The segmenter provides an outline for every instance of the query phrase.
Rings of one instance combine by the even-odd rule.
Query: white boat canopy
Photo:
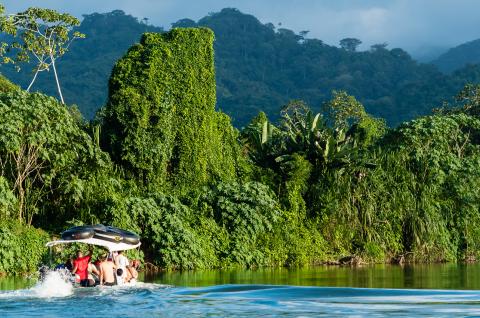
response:
[[[112,242],[95,238],[86,238],[88,239],[68,240],[59,240],[48,242],[45,246],[50,247],[60,244],[78,243],[82,243],[99,246],[105,247],[111,252],[138,248],[141,244],[140,241],[137,245],[128,244],[121,242]]]

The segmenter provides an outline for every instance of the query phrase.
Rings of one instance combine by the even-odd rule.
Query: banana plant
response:
[[[276,127],[269,122],[265,114],[261,113],[243,130],[241,135],[244,147],[252,161],[264,167],[274,168],[278,172],[287,164],[293,154],[299,154],[321,170],[340,168],[351,163],[354,159],[359,148],[365,146],[364,138],[370,143],[372,127],[380,131],[375,119],[366,115],[359,116],[355,122],[348,124],[349,120],[343,118],[349,118],[354,115],[363,114],[361,105],[346,106],[338,105],[341,103],[353,103],[348,96],[337,96],[333,102],[337,108],[342,109],[342,117],[336,112],[335,120],[329,120],[320,113],[314,114],[311,110],[303,101],[297,100],[292,101],[282,108],[280,124]]]
[[[262,111],[241,133],[240,138],[244,148],[244,151],[255,164],[266,167],[270,166],[276,156],[280,151],[281,146],[279,144],[280,138],[277,137],[281,132],[272,124],[269,121],[265,114]]]

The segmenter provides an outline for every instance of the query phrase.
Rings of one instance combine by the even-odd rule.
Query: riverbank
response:
[[[40,229],[25,225],[17,221],[0,222],[0,257],[0,276],[14,275],[21,276],[36,274],[38,269],[41,265],[54,266],[75,255],[78,249],[87,250],[88,246],[81,244],[61,245],[51,249],[45,248],[45,243],[57,238]],[[346,267],[352,268],[370,266],[377,264],[395,264],[411,266],[412,264],[431,263],[447,263],[442,259],[435,262],[423,262],[416,260],[413,252],[381,259],[366,258],[362,255],[351,255],[347,256],[330,254],[327,249],[322,259],[303,259],[304,263],[296,263],[289,266],[284,263],[271,263],[267,262],[263,265],[254,263],[249,266],[232,262],[223,262],[222,267],[216,266],[206,267],[197,269],[223,270],[228,269],[273,269],[307,267],[313,266]],[[127,256],[132,259],[140,259],[142,263],[142,269],[147,276],[156,273],[182,271],[182,267],[163,267],[149,258],[140,250],[132,250],[127,252]],[[459,260],[456,264],[476,263],[473,257],[465,260]],[[105,251],[100,248],[94,248],[94,258]],[[151,247],[142,245],[148,251]],[[148,236],[145,240],[148,245]]]
[[[53,249],[46,248],[45,243],[59,237],[50,235],[43,230],[28,226],[16,221],[0,222],[0,257],[0,277],[11,276],[28,276],[32,274],[35,276],[40,266],[45,265],[54,266],[75,255],[78,249],[89,249],[85,244],[60,245]],[[302,267],[318,266],[357,268],[381,264],[394,264],[405,265],[420,264],[415,262],[411,252],[410,257],[406,258],[402,255],[381,260],[363,259],[360,255],[340,256],[332,256],[326,259],[307,261],[302,264],[296,264],[292,266],[278,265],[271,264],[262,266],[254,265],[247,267],[252,270],[292,269]],[[142,263],[142,271],[147,276],[158,273],[183,272],[181,268],[159,266],[153,263],[139,250],[128,251],[126,255],[133,259],[140,259]],[[234,263],[224,263],[222,267],[203,268],[203,270],[241,270],[247,268],[243,265]],[[97,247],[94,251],[94,257],[104,251]],[[476,260],[470,259],[457,264],[472,263]],[[446,263],[442,261],[429,263]]]

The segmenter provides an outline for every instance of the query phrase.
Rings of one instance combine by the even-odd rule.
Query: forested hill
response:
[[[441,70],[447,73],[449,73],[464,67],[469,64],[480,64],[480,38],[460,45],[449,50],[436,59],[432,63],[435,65]]]
[[[315,109],[319,110],[323,102],[331,97],[331,90],[342,89],[357,97],[371,114],[385,118],[389,125],[395,125],[402,121],[430,112],[431,108],[441,105],[441,101],[452,96],[468,81],[477,81],[480,77],[480,68],[471,67],[451,75],[445,75],[434,66],[416,63],[404,50],[398,48],[390,49],[383,44],[375,45],[369,51],[357,52],[348,42],[341,48],[324,44],[321,40],[306,38],[304,32],[297,34],[290,30],[276,27],[272,23],[263,24],[253,16],[242,13],[235,9],[224,9],[220,12],[208,15],[196,22],[188,19],[178,21],[172,25],[178,27],[208,26],[216,33],[215,54],[217,85],[217,107],[230,115],[236,127],[242,127],[262,109],[273,119],[277,118],[280,108],[291,99],[303,99]],[[76,103],[86,118],[92,118],[96,110],[104,104],[107,93],[107,82],[112,66],[139,37],[144,31],[162,31],[120,11],[114,11],[110,13],[86,15],[79,29],[88,37],[74,43],[70,51],[58,62],[66,103]],[[26,70],[18,73],[2,67],[4,74],[25,88],[31,76]],[[54,82],[41,78],[33,87],[55,96]]]

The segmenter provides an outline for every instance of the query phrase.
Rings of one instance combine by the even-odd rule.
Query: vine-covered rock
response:
[[[142,178],[144,184],[162,188],[169,188],[173,186],[181,192],[187,188],[192,189],[215,180],[234,180],[237,170],[238,146],[236,142],[236,133],[227,116],[215,111],[215,78],[213,52],[214,35],[210,29],[201,29],[174,29],[167,33],[144,33],[140,43],[130,48],[126,55],[118,61],[113,70],[109,85],[109,96],[103,119],[103,135],[104,141],[116,162],[121,164],[134,175]]]

